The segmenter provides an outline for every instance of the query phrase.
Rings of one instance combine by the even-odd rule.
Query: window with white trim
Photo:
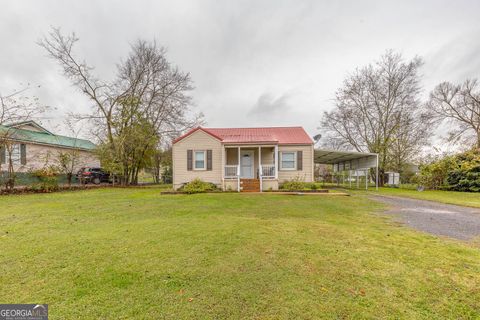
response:
[[[14,144],[9,148],[7,148],[6,157],[6,162],[7,162],[11,159],[13,164],[16,165],[22,164],[21,163],[21,153],[20,144]]]
[[[281,152],[280,155],[281,160],[280,163],[280,169],[283,170],[296,170],[296,152]]]
[[[194,169],[197,170],[205,170],[206,168],[206,151],[194,151]]]

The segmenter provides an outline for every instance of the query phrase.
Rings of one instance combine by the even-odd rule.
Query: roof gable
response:
[[[6,127],[15,128],[19,129],[45,133],[53,135],[53,133],[49,131],[34,121],[32,120],[28,120],[30,121],[25,121],[6,125]]]
[[[197,128],[192,129],[183,135],[173,140],[173,144],[174,144],[188,137],[196,132],[201,131],[209,135],[218,140],[222,141],[222,138],[210,132],[206,128],[200,127],[195,127]]]
[[[224,143],[262,143],[285,144],[313,144],[312,140],[302,127],[269,127],[247,128],[208,128],[198,127],[191,130],[182,136],[173,141],[174,144],[199,130],[200,130],[216,138]]]

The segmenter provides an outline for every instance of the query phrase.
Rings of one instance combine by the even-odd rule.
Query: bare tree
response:
[[[456,85],[448,82],[444,82],[436,86],[430,95],[430,99],[428,105],[435,113],[440,120],[449,121],[456,127],[449,132],[449,139],[455,142],[462,141],[466,143],[474,145],[478,149],[480,149],[480,88],[477,79],[468,79],[460,85]]]
[[[26,95],[31,86],[29,84],[4,96],[0,91],[0,173],[5,171],[2,166],[5,161],[6,171],[3,183],[7,189],[13,189],[16,177],[16,162],[23,164],[25,159],[20,158],[22,153],[21,146],[18,141],[22,138],[15,126],[12,126],[12,124],[34,119],[49,108],[48,107],[40,105],[37,97]]]
[[[413,162],[419,162],[424,148],[429,142],[429,138],[431,134],[431,130],[432,118],[430,113],[423,111],[417,111],[419,112],[404,113],[400,119],[399,128],[394,134],[387,152],[387,158],[386,163],[387,169],[394,169],[402,174],[405,170],[407,165]]]
[[[109,150],[112,154],[107,157],[112,166],[122,170],[123,183],[137,183],[138,173],[146,164],[144,160],[148,158],[148,153],[157,145],[159,140],[164,140],[196,125],[202,116],[189,118],[191,99],[188,93],[193,89],[189,74],[181,71],[166,59],[166,50],[155,43],[139,40],[131,46],[131,52],[127,59],[118,64],[115,80],[111,82],[101,81],[92,74],[93,68],[74,56],[73,48],[78,39],[74,34],[65,37],[58,28],[53,28],[50,34],[39,42],[52,58],[62,66],[64,75],[94,102],[95,106],[91,114],[82,116],[93,122],[98,130],[97,135],[102,143],[108,145],[108,148],[102,148],[101,154],[106,156],[105,152]],[[156,139],[141,139],[146,136],[152,137]]]
[[[77,169],[81,155],[79,146],[77,144],[79,140],[78,139],[79,133],[80,135],[81,128],[75,126],[71,119],[65,120],[65,124],[68,129],[70,133],[70,136],[75,138],[75,142],[71,149],[62,149],[57,151],[55,159],[57,171],[65,175],[67,179],[67,183],[69,187],[71,186],[74,174]]]
[[[360,152],[373,152],[379,154],[379,164],[381,173],[388,169],[400,169],[401,164],[410,159],[416,151],[420,147],[428,142],[428,127],[430,122],[428,114],[422,107],[419,99],[420,87],[418,70],[423,63],[421,58],[416,57],[409,61],[404,61],[401,55],[388,50],[378,61],[365,67],[358,69],[344,81],[344,85],[336,92],[335,107],[332,111],[324,113],[321,123],[326,135],[324,144],[339,149],[354,149]]]

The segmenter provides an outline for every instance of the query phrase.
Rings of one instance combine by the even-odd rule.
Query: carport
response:
[[[355,187],[359,188],[364,185],[366,190],[368,188],[369,174],[371,169],[375,169],[375,187],[378,191],[378,179],[379,175],[378,168],[378,154],[374,153],[368,153],[347,151],[343,151],[319,149],[314,149],[314,163],[329,165],[333,165],[332,183],[336,182],[339,186],[340,180],[344,186],[346,183],[351,187]],[[364,177],[365,183],[361,182],[361,177]],[[334,178],[337,181],[333,181]]]

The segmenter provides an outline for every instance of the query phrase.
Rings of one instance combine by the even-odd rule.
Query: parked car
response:
[[[78,181],[81,183],[90,183],[99,184],[103,182],[104,183],[109,183],[111,182],[111,178],[110,173],[107,172],[101,168],[85,167],[83,167],[78,171],[76,176]]]

